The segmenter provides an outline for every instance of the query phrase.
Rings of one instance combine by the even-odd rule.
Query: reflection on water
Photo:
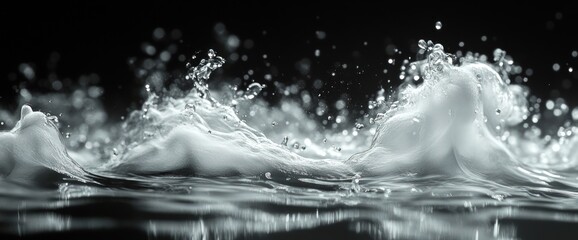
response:
[[[374,238],[411,239],[415,238],[456,239],[510,239],[532,233],[535,226],[546,232],[563,231],[575,233],[572,227],[578,220],[576,204],[571,192],[544,190],[485,185],[464,179],[449,179],[433,177],[419,179],[414,177],[361,179],[359,189],[355,191],[350,182],[307,180],[292,180],[288,183],[256,178],[159,178],[135,179],[142,182],[126,188],[113,188],[69,182],[60,184],[58,189],[36,189],[6,182],[2,183],[1,231],[16,236],[40,236],[47,233],[68,235],[81,234],[94,234],[89,230],[98,230],[111,235],[128,233],[150,238],[201,239],[262,238],[290,238],[302,236]],[[555,227],[548,230],[542,226]]]

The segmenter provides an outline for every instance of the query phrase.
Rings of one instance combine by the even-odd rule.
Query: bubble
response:
[[[572,73],[573,72],[573,68],[571,67],[569,67],[568,70],[569,73]]]
[[[266,172],[265,175],[266,178],[268,179],[272,179],[271,174],[270,172]]]
[[[442,22],[441,21],[437,21],[435,24],[436,31],[437,30],[443,29],[442,28]]]
[[[355,126],[356,129],[359,130],[363,129],[365,127],[364,124],[360,123],[356,123]]]
[[[578,58],[578,51],[575,50],[571,52],[572,57],[576,58],[577,56]]]
[[[501,109],[496,109],[496,113],[495,111],[496,115],[500,115],[501,113]]]
[[[282,141],[281,144],[281,145],[286,146],[287,146],[289,138],[287,137],[289,136],[285,136]]]
[[[315,56],[318,57],[320,56],[320,50],[318,49],[316,49],[314,53]]]
[[[486,42],[487,40],[487,36],[483,35],[482,37],[481,35],[481,40],[482,42]]]
[[[276,126],[278,123],[276,121],[272,121],[271,124],[272,126]]]

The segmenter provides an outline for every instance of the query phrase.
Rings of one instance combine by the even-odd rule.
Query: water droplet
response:
[[[255,98],[262,90],[265,86],[258,83],[251,83],[247,88],[244,94],[244,98],[250,100]]]
[[[293,143],[293,148],[295,149],[299,149],[300,145],[298,142],[294,142],[296,143]]]
[[[112,149],[113,155],[117,156],[118,154],[118,150],[115,148]]]
[[[427,50],[427,44],[425,40],[421,39],[418,41],[418,46],[420,49]]]
[[[504,195],[498,194],[495,194],[491,195],[491,197],[499,201],[502,201],[504,199]]]
[[[208,53],[208,57],[212,59],[213,58],[217,55],[216,54],[214,50],[213,49],[209,49]]]
[[[55,123],[59,123],[59,121],[58,117],[54,116],[47,116],[47,118],[48,120],[53,122]]]
[[[575,107],[572,111],[571,113],[573,120],[578,121],[578,107]]]
[[[4,126],[5,123],[2,121],[0,122],[0,126]]]
[[[288,140],[289,139],[288,136],[285,136],[282,141],[281,144],[281,145],[286,146],[287,146]]]
[[[500,115],[501,113],[501,109],[496,109],[496,115]]]
[[[558,63],[554,63],[552,67],[555,72],[558,72],[560,69],[560,65]]]
[[[439,21],[437,21],[435,25],[436,30],[440,30],[442,27],[442,23]]]
[[[266,172],[265,175],[266,178],[268,179],[272,179],[271,174],[270,172]]]
[[[549,99],[546,103],[546,105],[545,105],[548,110],[550,110],[554,109],[555,105],[554,101],[550,100]]]
[[[70,138],[71,135],[68,131],[65,135],[65,139],[66,137],[67,139]]]
[[[315,34],[316,32],[316,37],[320,40],[322,40],[326,38],[326,33],[323,31],[316,31]]]
[[[154,29],[153,33],[153,37],[157,40],[159,40],[165,37],[165,32],[163,28],[157,28],[155,29]]]

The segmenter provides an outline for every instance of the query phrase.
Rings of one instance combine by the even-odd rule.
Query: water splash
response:
[[[378,237],[417,238],[430,234],[452,238],[512,237],[516,234],[499,220],[508,210],[499,207],[562,206],[571,210],[578,194],[575,168],[578,162],[577,127],[571,124],[556,126],[556,135],[544,135],[537,123],[543,120],[536,101],[525,87],[512,83],[509,77],[519,69],[501,48],[493,52],[493,63],[486,62],[487,57],[471,53],[459,56],[447,53],[441,44],[420,40],[418,61],[403,65],[403,84],[391,95],[381,88],[370,102],[367,116],[361,119],[347,119],[345,115],[329,116],[326,121],[350,121],[350,126],[322,131],[321,122],[308,118],[300,104],[284,98],[280,107],[273,107],[258,97],[265,85],[253,82],[243,92],[234,87],[223,90],[209,88],[208,81],[212,73],[226,62],[211,49],[196,67],[188,64],[185,79],[194,83],[194,89],[178,92],[169,86],[157,95],[148,84],[148,97],[141,109],[132,112],[120,126],[103,127],[101,122],[87,124],[80,130],[72,130],[70,135],[75,144],[66,149],[57,127],[57,119],[23,106],[23,115],[11,132],[1,133],[0,144],[1,175],[7,180],[1,183],[47,181],[36,176],[47,176],[54,172],[97,185],[86,185],[72,180],[60,186],[57,197],[72,201],[90,197],[117,196],[134,197],[135,191],[116,192],[108,188],[146,189],[175,195],[193,206],[193,216],[211,216],[221,220],[166,224],[158,219],[144,223],[136,219],[138,226],[146,225],[151,234],[171,233],[191,237],[190,229],[210,229],[215,236],[235,236],[244,230],[256,234],[313,228],[361,218],[370,219],[376,223],[351,222],[359,232],[370,232]],[[462,221],[438,217],[440,205],[479,214]],[[65,218],[39,216],[37,222],[51,222],[41,230],[72,229]],[[544,101],[546,109],[559,118],[572,113],[562,100]],[[156,194],[139,192],[145,206],[172,205],[175,209],[192,208],[173,202],[148,200],[155,198]],[[262,203],[285,207],[300,207],[295,213],[278,213],[262,207]],[[206,197],[207,193],[225,195],[216,203]],[[575,221],[571,213],[560,213],[559,218]],[[533,218],[550,219],[548,214],[535,214]],[[427,223],[417,233],[415,222]],[[509,211],[509,217],[526,217]],[[30,150],[19,146],[30,145],[38,146]],[[77,106],[90,102],[83,97]],[[61,175],[48,180],[58,183]],[[346,109],[346,100],[337,104]],[[22,228],[34,232],[30,224]],[[459,231],[446,226],[461,226]],[[63,96],[56,104],[67,102]],[[229,221],[215,216],[229,216]],[[288,85],[284,91],[292,92]],[[492,213],[484,215],[482,209]],[[492,226],[486,227],[489,218]]]
[[[199,94],[200,98],[205,98],[209,97],[209,89],[207,81],[213,71],[222,66],[225,62],[224,58],[217,56],[214,50],[210,49],[207,54],[209,58],[207,59],[202,59],[198,65],[194,66],[190,65],[190,63],[187,64],[188,72],[185,78],[188,80],[194,81],[194,85]]]

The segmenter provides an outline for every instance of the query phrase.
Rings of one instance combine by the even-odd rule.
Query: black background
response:
[[[139,94],[144,83],[135,77],[127,62],[130,57],[142,55],[141,42],[150,41],[154,28],[161,27],[169,31],[176,28],[181,30],[183,34],[179,52],[190,57],[195,51],[219,47],[214,31],[215,24],[222,21],[230,33],[237,35],[241,40],[252,39],[255,47],[245,52],[253,59],[265,53],[282,74],[275,80],[287,82],[320,78],[333,87],[324,89],[324,96],[331,98],[347,92],[354,104],[367,104],[366,94],[374,93],[380,85],[387,86],[387,78],[398,84],[397,73],[382,74],[389,58],[385,47],[392,43],[406,56],[414,56],[417,39],[431,39],[444,45],[448,51],[469,50],[491,55],[495,47],[505,49],[523,68],[531,68],[535,71],[527,84],[535,95],[545,98],[563,96],[572,108],[578,104],[577,84],[571,84],[571,88],[561,88],[564,81],[572,83],[577,80],[576,72],[568,74],[568,67],[578,67],[576,58],[571,57],[571,52],[578,49],[578,21],[576,11],[569,5],[525,5],[505,6],[493,3],[467,2],[443,5],[431,2],[427,4],[410,2],[405,6],[387,1],[369,3],[358,1],[343,4],[326,0],[313,5],[306,2],[286,2],[268,1],[264,2],[222,1],[207,4],[202,1],[164,1],[123,4],[119,2],[80,3],[72,1],[68,3],[41,3],[23,2],[13,5],[5,5],[0,10],[0,54],[1,58],[0,69],[0,106],[13,110],[17,108],[15,100],[17,83],[25,79],[18,72],[19,63],[32,63],[40,80],[51,70],[62,78],[77,79],[80,75],[94,73],[100,76],[100,85],[104,87],[103,99],[109,113],[121,115],[142,101]],[[226,74],[240,77],[249,69],[264,72],[262,65],[250,61],[235,64]],[[300,76],[294,63],[305,57],[313,60],[310,76]],[[53,51],[61,55],[56,68],[49,70],[46,63]],[[339,70],[335,77],[331,77],[338,63],[347,63],[350,67],[346,70]],[[321,41],[314,36],[317,29],[326,32],[327,38]],[[441,31],[433,28],[436,21],[444,23]],[[551,69],[555,62],[562,66],[558,73]],[[313,55],[315,49],[321,49],[321,57],[316,59]],[[489,38],[485,43],[480,40],[483,34]],[[465,42],[465,47],[458,48],[459,41]],[[263,78],[255,77],[255,81],[264,82]],[[355,70],[356,64],[364,71]]]

